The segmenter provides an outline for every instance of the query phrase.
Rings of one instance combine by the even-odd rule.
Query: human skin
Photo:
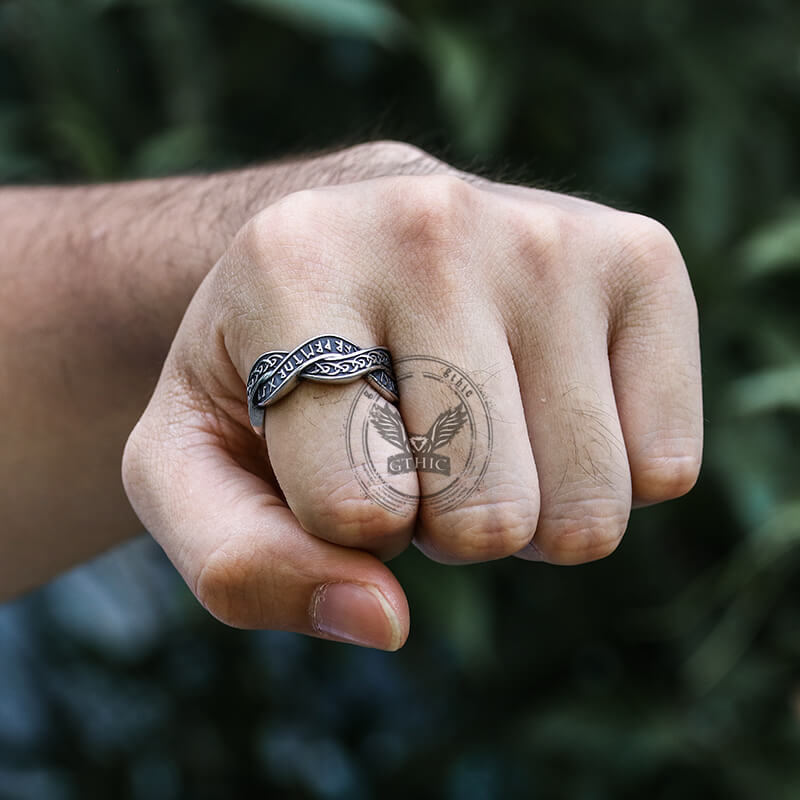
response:
[[[92,186],[0,188],[0,525],[0,599],[6,599],[42,583],[60,571],[142,531],[123,490],[118,468],[126,439],[148,401],[177,327],[195,290],[247,220],[270,203],[299,189],[378,176],[446,171],[451,168],[411,146],[390,142],[374,142],[327,154],[215,175]]]
[[[198,289],[175,336],[154,394],[127,442],[122,475],[131,504],[204,606],[222,621],[238,627],[284,629],[391,650],[401,647],[409,632],[409,610],[402,588],[383,561],[414,541],[428,556],[446,563],[468,563],[515,555],[568,566],[612,553],[623,535],[632,505],[658,502],[684,494],[698,478],[702,446],[701,379],[696,309],[686,269],[672,236],[655,221],[563,195],[442,174],[397,175],[291,193],[250,218]],[[442,358],[477,381],[492,413],[494,441],[481,484],[457,506],[436,514],[430,474],[409,472],[400,478],[403,491],[419,501],[399,511],[379,505],[359,484],[346,450],[347,418],[361,383],[321,387],[308,381],[267,411],[263,439],[249,426],[243,386],[251,365],[264,350],[289,349],[322,332],[341,335],[363,346],[385,345],[399,362],[414,356]],[[408,433],[420,432],[443,410],[428,395],[401,391],[399,409]]]

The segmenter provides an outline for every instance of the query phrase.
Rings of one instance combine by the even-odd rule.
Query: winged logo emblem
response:
[[[378,433],[383,439],[398,448],[402,452],[389,457],[387,467],[390,473],[397,474],[416,470],[450,475],[450,458],[437,452],[441,448],[450,443],[464,426],[468,419],[468,415],[463,403],[448,409],[439,414],[425,435],[407,434],[398,410],[391,403],[375,404],[370,411],[370,420]]]

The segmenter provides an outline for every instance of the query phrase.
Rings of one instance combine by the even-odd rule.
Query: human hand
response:
[[[702,447],[701,388],[696,312],[691,287],[677,247],[663,227],[649,219],[549,192],[436,175],[386,178],[295,193],[266,208],[251,220],[196,292],[170,350],[154,395],[127,443],[122,474],[131,504],[208,611],[234,627],[287,629],[387,649],[399,648],[407,636],[410,615],[402,589],[382,560],[400,552],[413,540],[431,558],[450,563],[482,561],[514,555],[568,565],[606,556],[617,546],[633,503],[654,503],[684,494],[697,479]],[[265,350],[288,350],[323,332],[345,337],[361,347],[385,345],[396,359],[404,433],[390,434],[391,408],[363,382],[327,386],[306,382],[266,412],[265,443],[249,425],[243,382],[254,360]],[[447,411],[453,424],[433,449],[448,457],[436,470],[391,470],[409,437],[416,455],[426,450],[432,423]]]

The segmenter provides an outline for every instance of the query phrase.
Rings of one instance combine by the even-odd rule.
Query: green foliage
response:
[[[707,437],[704,473],[691,496],[664,506],[636,511],[622,549],[604,562],[568,570],[513,561],[466,568],[442,568],[411,552],[394,562],[411,600],[415,631],[403,653],[384,657],[287,637],[230,632],[192,611],[132,660],[87,648],[51,630],[52,612],[36,607],[37,642],[57,671],[79,668],[114,687],[113,696],[160,696],[161,717],[118,745],[92,746],[80,734],[83,719],[50,691],[55,723],[48,741],[0,754],[0,764],[50,769],[66,797],[231,797],[271,791],[282,797],[613,798],[794,798],[800,796],[800,351],[799,7],[791,0],[629,0],[480,3],[475,0],[82,0],[8,0],[0,6],[0,181],[105,180],[230,166],[373,136],[407,139],[461,166],[524,181],[553,184],[657,217],[673,230],[685,256],[698,297],[703,341]]]
[[[273,18],[280,18],[300,27],[325,34],[361,37],[382,44],[389,44],[405,31],[406,23],[402,16],[381,0],[236,0],[239,4],[262,12]]]

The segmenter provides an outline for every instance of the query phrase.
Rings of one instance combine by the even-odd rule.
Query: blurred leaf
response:
[[[160,78],[164,106],[172,127],[184,125],[199,125],[213,118],[213,108],[220,69],[213,40],[213,34],[201,18],[189,15],[183,10],[184,0],[158,0],[144,7],[145,32],[156,71]]]
[[[416,549],[412,548],[395,562],[398,575],[408,592],[419,598],[442,640],[450,646],[461,664],[468,670],[481,671],[495,662],[494,639],[490,605],[487,601],[487,593],[469,569],[456,570],[443,568],[422,556]]]
[[[688,727],[685,719],[673,709],[660,708],[653,703],[644,711],[631,702],[634,698],[626,698],[630,702],[623,704],[589,704],[584,701],[560,703],[557,707],[537,712],[519,734],[525,736],[531,749],[553,758],[578,751],[584,758],[610,772],[616,771],[629,780],[640,771],[656,770],[676,757],[688,753],[692,743],[692,732]],[[615,762],[611,751],[626,753],[624,759]]]
[[[297,26],[319,33],[368,38],[382,45],[389,45],[409,34],[409,25],[400,13],[381,0],[234,0],[239,4],[287,21]]]
[[[489,52],[478,35],[440,24],[429,24],[423,32],[421,42],[426,57],[431,65],[443,107],[451,119],[457,145],[464,153],[488,155],[503,131],[511,83],[499,57]]]
[[[49,129],[57,148],[61,149],[73,162],[83,177],[95,180],[112,179],[119,174],[120,162],[112,144],[113,140],[104,127],[104,120],[96,114],[94,109],[77,99],[63,95],[50,109],[49,120]]]
[[[750,647],[788,581],[792,578],[800,545],[800,501],[784,504],[774,509],[768,520],[753,531],[729,558],[714,567],[692,583],[677,597],[664,607],[637,614],[638,622],[672,637],[684,636],[700,629],[706,629],[683,667],[690,683],[699,693],[707,692],[727,675]],[[791,552],[795,552],[794,560],[786,558]],[[716,617],[716,621],[708,628],[709,620]]]
[[[778,218],[761,227],[746,240],[740,248],[739,257],[744,266],[744,275],[749,278],[757,278],[789,269],[800,269],[800,207],[795,207],[786,212]]]
[[[760,414],[785,409],[800,411],[800,364],[792,364],[787,366],[768,370],[738,379],[731,386],[731,400],[735,413],[745,415]]]
[[[206,127],[202,125],[187,125],[170,128],[145,141],[133,156],[131,170],[132,174],[144,177],[162,176],[177,172],[186,172],[206,165],[212,151],[210,136]]]
[[[685,126],[681,155],[684,185],[684,200],[682,212],[698,246],[707,252],[719,248],[732,229],[736,214],[736,204],[740,196],[738,183],[742,175],[735,168],[737,148],[736,132],[729,119],[730,111],[724,104],[724,97],[717,95],[711,100],[707,98],[695,103],[693,117]]]
[[[696,692],[703,693],[708,692],[730,672],[751,646],[775,604],[788,576],[784,570],[780,572],[771,572],[769,580],[760,582],[757,586],[741,586],[732,594],[724,607],[721,619],[703,639],[701,644],[691,655],[684,665],[684,672]]]
[[[27,122],[25,111],[17,108],[0,106],[0,182],[24,181],[34,179],[43,172],[44,164],[24,148],[23,141],[23,130]]]

